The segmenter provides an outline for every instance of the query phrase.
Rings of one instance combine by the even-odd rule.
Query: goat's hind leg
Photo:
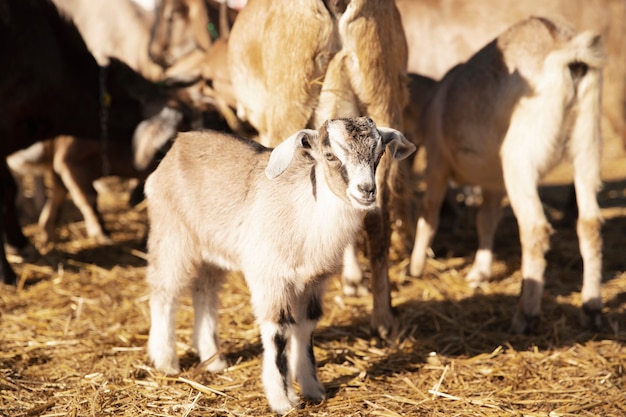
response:
[[[317,366],[313,348],[313,333],[318,321],[321,317],[323,312],[322,307],[323,285],[318,284],[310,285],[298,299],[295,305],[295,315],[296,325],[293,326],[293,331],[291,336],[290,355],[290,362],[293,379],[299,383],[302,395],[307,398],[313,401],[322,401],[325,397],[325,390],[323,386],[320,382],[317,375]]]
[[[545,216],[541,202],[538,194],[536,177],[527,171],[524,157],[519,159],[518,164],[511,158],[505,159],[503,161],[503,172],[511,206],[515,214],[518,224],[522,250],[522,260],[521,272],[523,278],[520,297],[517,309],[512,320],[511,331],[518,333],[522,333],[530,331],[538,319],[541,311],[541,302],[544,285],[544,275],[546,264],[545,253],[549,248],[549,241],[552,229]]]
[[[440,209],[446,194],[448,179],[447,171],[441,170],[443,163],[435,152],[432,152],[427,166],[425,175],[426,187],[423,198],[423,202],[422,215],[419,217],[416,228],[414,246],[412,251],[409,269],[409,274],[415,277],[419,277],[423,274],[426,264],[427,253],[433,241],[434,237],[439,225],[440,215]]]
[[[478,287],[481,282],[486,281],[491,278],[492,272],[493,250],[494,238],[497,227],[502,216],[502,200],[505,193],[501,190],[495,190],[483,189],[483,201],[478,210],[477,217],[477,227],[478,231],[479,245],[472,268],[466,277],[466,281],[473,287]]]
[[[218,315],[219,299],[218,294],[225,271],[211,266],[202,266],[200,270],[199,276],[195,283],[193,290],[194,325],[193,344],[199,355],[201,362],[206,362],[206,370],[213,372],[221,371],[227,367],[227,363],[223,355],[219,353],[218,322]]]
[[[583,277],[582,296],[583,310],[582,321],[583,325],[598,328],[601,324],[602,299],[601,294],[602,266],[602,243],[601,228],[602,220],[596,194],[601,186],[601,168],[600,101],[598,96],[601,88],[598,70],[592,70],[579,83],[577,92],[579,99],[578,113],[571,133],[570,148],[574,170],[574,182],[579,216],[577,222],[577,232],[579,240],[579,246],[583,262]]]

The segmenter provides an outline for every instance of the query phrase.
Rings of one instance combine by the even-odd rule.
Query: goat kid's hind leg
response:
[[[169,287],[151,283],[150,302],[151,325],[148,343],[148,351],[149,357],[155,368],[168,375],[180,373],[179,361],[176,350],[175,319],[179,295],[177,290]],[[148,276],[159,273],[149,266],[147,272]]]
[[[295,306],[295,317],[296,323],[293,327],[290,344],[290,365],[293,379],[299,383],[302,395],[306,398],[317,402],[325,399],[325,390],[323,386],[320,382],[317,375],[317,365],[313,348],[313,333],[317,324],[323,313],[322,304],[323,291],[324,289],[322,284],[314,284],[308,287],[303,294],[299,296]]]
[[[221,371],[227,367],[227,363],[224,357],[219,351],[218,324],[218,315],[219,299],[218,294],[225,271],[220,269],[208,266],[201,267],[200,275],[192,289],[193,293],[194,322],[193,345],[199,355],[201,363],[207,361],[206,366],[206,370],[213,372]]]
[[[494,239],[497,227],[502,216],[502,200],[505,194],[504,190],[491,190],[483,189],[483,201],[478,210],[477,217],[477,224],[479,244],[475,259],[471,269],[466,278],[471,287],[478,287],[481,282],[489,280],[492,275],[493,249]]]
[[[289,365],[288,356],[289,342],[291,338],[295,321],[291,309],[293,299],[281,291],[281,295],[268,292],[265,287],[251,285],[252,304],[259,324],[263,349],[263,359],[262,380],[267,400],[273,411],[281,415],[287,412],[299,403],[299,398],[293,387]],[[256,281],[248,279],[248,283],[265,282],[260,279]]]

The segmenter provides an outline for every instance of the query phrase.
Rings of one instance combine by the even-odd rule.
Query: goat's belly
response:
[[[457,183],[461,185],[475,185],[493,189],[504,188],[504,184],[502,170],[499,160],[470,157],[458,157],[452,164],[452,179]]]

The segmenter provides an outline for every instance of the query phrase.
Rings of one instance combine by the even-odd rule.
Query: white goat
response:
[[[362,226],[362,212],[376,208],[376,168],[386,148],[391,157],[402,160],[416,149],[398,130],[379,128],[367,117],[326,121],[319,130],[300,130],[272,150],[250,140],[213,132],[182,133],[145,185],[151,229],[148,240],[149,262],[146,276],[151,288],[150,304],[152,322],[148,345],[149,356],[157,369],[167,373],[179,373],[179,363],[175,348],[175,307],[181,291],[192,286],[195,317],[193,343],[202,361],[214,358],[206,368],[210,371],[222,370],[227,364],[219,352],[217,330],[218,288],[228,270],[242,270],[249,287],[254,313],[260,328],[264,353],[262,377],[268,402],[273,410],[282,414],[295,406],[298,398],[292,386],[292,378],[298,380],[303,396],[315,400],[322,400],[326,394],[317,376],[312,344],[312,333],[322,313],[322,297],[325,278],[341,265],[342,252]]]
[[[550,226],[545,217],[537,191],[538,181],[565,156],[573,163],[575,185],[579,211],[577,229],[584,266],[582,297],[587,324],[599,325],[602,304],[600,291],[601,273],[601,217],[595,194],[600,186],[600,113],[601,71],[606,59],[600,36],[590,32],[577,33],[569,25],[559,19],[532,17],[514,25],[477,53],[467,62],[452,69],[436,87],[433,97],[422,116],[422,131],[427,157],[423,213],[418,222],[410,269],[411,275],[418,276],[423,273],[427,251],[438,225],[439,210],[449,177],[460,183],[482,186],[484,201],[477,215],[479,247],[467,280],[475,285],[491,277],[493,237],[502,213],[501,200],[507,194],[518,222],[522,248],[522,285],[520,301],[512,323],[512,331],[525,332],[539,315],[544,284],[545,252],[549,246]]]

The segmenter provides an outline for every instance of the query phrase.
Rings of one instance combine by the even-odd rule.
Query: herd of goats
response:
[[[104,244],[111,241],[97,208],[94,181],[106,174],[143,180],[149,220],[147,281],[150,288],[151,327],[147,351],[156,369],[168,374],[180,372],[174,325],[178,297],[192,287],[194,318],[193,345],[210,372],[228,366],[220,352],[217,324],[220,285],[232,270],[244,272],[264,348],[262,378],[270,408],[282,415],[300,402],[292,383],[297,380],[302,396],[317,402],[325,398],[313,353],[313,332],[321,316],[325,280],[343,265],[341,276],[346,295],[367,292],[358,260],[358,234],[365,230],[373,304],[371,328],[382,339],[394,339],[398,328],[391,306],[388,262],[393,210],[403,213],[395,197],[420,147],[425,150],[424,183],[408,274],[422,276],[449,184],[480,186],[483,201],[477,212],[478,250],[466,280],[472,287],[491,279],[494,237],[506,196],[519,225],[523,283],[510,330],[527,333],[539,318],[551,228],[538,195],[538,182],[562,160],[571,161],[577,209],[576,227],[583,264],[582,323],[595,328],[601,324],[602,236],[597,194],[600,187],[602,126],[626,140],[626,3],[621,0],[584,1],[532,0],[520,2],[445,0],[250,0],[238,10],[212,0],[161,0],[148,7],[132,0],[0,0],[0,50],[6,63],[0,66],[0,201],[2,205],[0,277],[5,284],[16,284],[15,273],[6,259],[5,247],[21,252],[32,246],[19,226],[18,188],[14,177],[50,175],[52,188],[42,193],[40,223],[45,240],[53,240],[59,210],[68,192],[83,215],[88,234]]]

